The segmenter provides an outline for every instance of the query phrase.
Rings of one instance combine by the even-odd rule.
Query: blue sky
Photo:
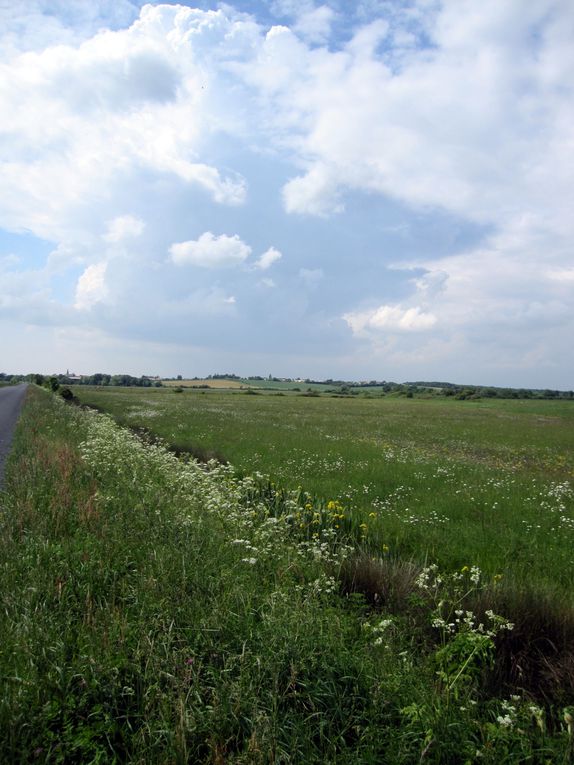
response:
[[[130,0],[27,0],[0,8],[0,371],[99,371],[199,376],[221,371],[321,378],[431,380],[569,389],[573,388],[574,283],[574,14],[569,0],[412,0],[408,2],[288,0],[144,4]]]

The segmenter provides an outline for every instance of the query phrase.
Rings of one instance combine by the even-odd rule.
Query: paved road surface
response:
[[[0,387],[0,483],[1,485],[4,469],[4,461],[9,451],[14,430],[27,387],[27,384],[23,383],[15,386]]]

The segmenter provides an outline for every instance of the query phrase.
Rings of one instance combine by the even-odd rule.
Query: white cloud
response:
[[[296,213],[314,215],[326,217],[334,213],[342,212],[344,207],[341,201],[341,193],[339,181],[325,165],[318,164],[313,167],[303,176],[295,177],[285,184],[283,191],[283,197],[286,211],[290,213]]]
[[[315,7],[314,0],[271,0],[270,4],[272,12],[276,15],[281,16],[290,16],[296,18],[306,13],[312,12]]]
[[[370,331],[379,332],[417,332],[431,329],[437,323],[437,317],[431,313],[426,312],[418,306],[405,308],[400,305],[383,305],[375,309],[346,313],[342,317],[352,330],[354,334],[361,335]]]
[[[106,234],[102,238],[109,243],[116,243],[128,238],[139,237],[143,232],[145,228],[145,224],[143,220],[131,215],[123,215],[115,218],[109,222]]]
[[[200,189],[219,204],[237,205],[245,202],[247,183],[239,173],[220,168],[200,155],[216,137],[241,122],[230,115],[219,78],[220,56],[239,55],[232,38],[242,37],[247,45],[252,36],[251,28],[218,12],[205,13],[180,6],[148,6],[142,9],[139,20],[126,30],[104,31],[78,44],[73,38],[65,44],[27,53],[0,65],[0,109],[4,117],[0,126],[0,182],[5,191],[0,209],[0,225],[12,229],[27,229],[42,237],[60,240],[65,236],[78,235],[92,216],[92,226],[111,195],[119,193],[127,198],[140,194],[138,174],[145,172]],[[212,38],[219,36],[230,51],[210,50]]]
[[[308,287],[315,287],[323,280],[324,276],[323,270],[319,268],[313,269],[301,268],[299,271],[299,276]]]
[[[205,268],[224,268],[236,266],[244,262],[251,253],[251,248],[241,240],[238,235],[230,236],[225,235],[215,236],[210,232],[206,232],[197,239],[172,244],[169,250],[172,261],[177,265],[193,265]]]
[[[68,0],[64,3],[56,3],[52,0],[21,0],[17,2],[0,2],[0,54],[6,60],[21,52],[40,49],[58,44],[73,44],[93,35],[103,28],[126,26],[136,18],[138,10],[136,3],[129,0]]]
[[[255,268],[262,270],[266,270],[271,267],[271,265],[277,261],[282,258],[282,253],[274,247],[271,247],[261,255],[255,263]]]
[[[564,269],[552,270],[547,273],[547,277],[552,280],[564,284],[574,284],[574,268],[566,268]]]
[[[445,290],[449,277],[449,273],[439,270],[427,270],[422,277],[414,279],[413,282],[416,288],[418,295],[423,296],[427,300],[440,294]]]
[[[500,225],[528,210],[554,210],[551,217],[564,219],[574,178],[572,163],[560,161],[571,139],[570,126],[574,120],[574,89],[566,71],[574,65],[574,54],[565,48],[567,36],[574,34],[574,17],[563,0],[533,1],[524,13],[521,4],[491,0],[478,6],[473,2],[442,3],[435,14],[421,5],[415,9],[434,47],[409,47],[397,62],[392,45],[379,52],[377,47],[386,34],[389,23],[383,20],[359,28],[344,50],[333,54],[321,51],[303,51],[293,56],[294,63],[291,78],[283,80],[273,104],[276,124],[296,151],[303,171],[284,186],[285,207],[290,212],[324,215],[343,210],[343,194],[355,190],[380,193],[419,207],[437,206],[479,222]],[[277,69],[285,50],[268,47],[269,69]]]
[[[264,277],[280,251],[272,247],[256,259],[239,236],[215,236],[211,231],[246,231],[256,253],[263,252],[267,235],[302,258],[282,267],[282,285],[295,286],[290,323],[281,326],[287,343],[306,337],[311,302],[331,328],[342,325],[332,314],[345,312],[347,324],[376,348],[392,333],[402,333],[394,358],[428,360],[439,347],[443,358],[497,358],[497,364],[562,363],[573,323],[572,266],[574,165],[571,148],[574,119],[574,19],[569,0],[483,0],[415,0],[406,4],[364,0],[349,11],[344,3],[280,0],[273,4],[286,26],[267,28],[228,5],[211,12],[178,5],[149,4],[140,10],[127,0],[28,1],[0,4],[0,226],[11,231],[28,231],[53,243],[45,270],[14,264],[21,272],[2,278],[3,309],[51,321],[64,321],[68,301],[84,311],[77,318],[105,326],[110,333],[170,333],[177,322],[164,321],[160,330],[146,323],[150,303],[167,316],[173,304],[184,318],[206,304],[217,315],[256,313],[252,306],[274,302],[271,280],[252,278],[257,268]],[[331,249],[326,221],[300,218],[343,215],[332,225],[345,232]],[[385,262],[405,257],[413,271],[386,276]],[[440,238],[430,222],[454,219],[452,235]],[[191,295],[177,265],[196,264]],[[347,43],[329,33],[344,23],[353,36]],[[324,268],[330,276],[310,302],[307,290],[322,280]],[[420,230],[429,222],[428,249],[421,250]],[[261,220],[277,226],[278,235],[261,232]],[[212,269],[228,267],[214,286]],[[190,232],[207,232],[194,241],[184,241]],[[170,261],[158,262],[173,241]],[[471,229],[474,234],[458,238],[455,229]],[[396,219],[385,215],[393,206],[401,211]],[[341,338],[330,328],[333,348]],[[111,256],[121,242],[122,258]]]
[[[106,297],[107,291],[105,280],[107,265],[106,261],[88,266],[78,279],[76,290],[74,307],[79,310],[88,310]]]
[[[323,5],[303,11],[298,17],[293,29],[305,39],[313,43],[325,43],[329,38],[331,31],[331,27],[336,15],[330,6]]]
[[[259,280],[258,284],[265,288],[270,289],[275,288],[276,284],[274,280],[270,278],[266,277],[265,277],[260,280]]]
[[[75,47],[72,43],[14,59],[4,70],[0,106],[6,116],[0,129],[7,146],[1,181],[8,191],[0,220],[50,236],[80,199],[91,200],[135,167],[171,175],[208,193],[218,204],[242,204],[246,201],[247,181],[240,174],[209,161],[204,150],[216,137],[232,134],[289,154],[301,170],[283,188],[286,211],[324,216],[344,211],[344,195],[353,189],[380,193],[420,206],[439,206],[481,222],[500,224],[529,210],[554,208],[553,218],[563,218],[573,178],[571,163],[562,161],[574,116],[567,75],[574,61],[568,42],[574,23],[561,0],[533,0],[526,12],[514,1],[503,4],[489,0],[479,7],[465,0],[433,7],[419,3],[403,18],[399,12],[356,28],[354,36],[342,51],[312,50],[286,26],[265,30],[230,9],[206,12],[181,6],[147,5],[130,29],[101,33]],[[295,15],[294,30],[303,36],[305,22],[332,20],[333,10],[310,2],[282,3],[282,11]],[[411,34],[413,18],[434,48],[410,47],[397,64],[393,46],[377,47],[389,35]],[[55,200],[51,193],[57,179],[60,192]]]

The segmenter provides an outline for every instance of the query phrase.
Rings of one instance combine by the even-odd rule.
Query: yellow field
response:
[[[213,379],[200,379],[196,380],[190,379],[185,379],[181,380],[162,380],[163,386],[170,387],[188,387],[192,388],[197,387],[203,387],[207,386],[214,389],[238,389],[244,387],[241,383],[235,380]]]

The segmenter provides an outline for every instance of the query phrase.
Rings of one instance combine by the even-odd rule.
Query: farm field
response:
[[[250,388],[258,390],[295,391],[305,390],[322,391],[334,388],[332,385],[317,383],[293,382],[287,382],[275,380],[247,378],[235,379],[221,378],[207,378],[201,379],[162,380],[163,387],[174,388],[180,387],[187,388],[206,388],[220,390],[238,390]]]
[[[382,549],[451,567],[479,564],[488,571],[571,592],[571,570],[574,563],[574,407],[568,402],[514,400],[466,402],[440,398],[416,399],[283,395],[187,390],[182,393],[159,389],[89,389],[75,389],[82,402],[110,412],[118,422],[137,428],[146,428],[178,450],[223,457],[244,474],[262,473],[282,487],[300,488],[326,501],[340,501],[366,549],[378,552]]]
[[[185,387],[190,388],[205,387],[207,386],[214,389],[239,389],[242,387],[239,381],[223,379],[183,379],[179,380],[162,380],[162,385],[168,388],[172,388]]]

